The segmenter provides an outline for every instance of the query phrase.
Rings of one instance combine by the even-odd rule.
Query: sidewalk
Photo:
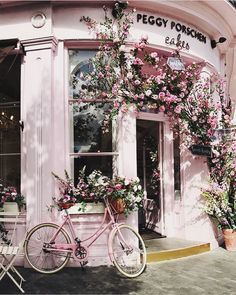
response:
[[[50,275],[41,274],[29,269],[20,268],[20,271],[27,281],[23,285],[26,294],[129,294],[133,295],[137,294],[178,295],[236,295],[236,252],[229,252],[222,248],[213,251],[197,255],[190,257],[150,264],[148,264],[146,271],[139,277],[135,279],[129,279],[121,277],[117,271],[112,267],[98,267],[94,268],[88,267],[84,269],[79,268],[66,268],[56,274]],[[6,276],[0,283],[0,294],[21,294],[11,281]]]

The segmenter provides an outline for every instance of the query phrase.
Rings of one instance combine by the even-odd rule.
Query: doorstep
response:
[[[157,262],[174,259],[186,257],[206,252],[210,251],[210,243],[198,242],[191,241],[175,238],[159,238],[161,239],[156,239],[144,240],[147,252],[147,263]]]

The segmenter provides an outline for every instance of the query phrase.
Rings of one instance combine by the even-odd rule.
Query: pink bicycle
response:
[[[130,226],[123,223],[118,223],[118,214],[111,204],[104,197],[105,209],[103,220],[97,231],[85,240],[80,240],[77,236],[71,219],[67,209],[74,204],[59,204],[60,208],[65,211],[64,220],[60,226],[53,223],[43,223],[38,225],[31,229],[27,235],[24,246],[26,259],[29,263],[36,271],[47,274],[55,273],[65,267],[70,258],[74,258],[83,266],[88,262],[89,254],[89,248],[109,227],[110,231],[108,241],[108,251],[111,261],[121,274],[127,277],[132,278],[139,276],[144,271],[146,264],[146,249],[143,240],[137,231]],[[69,234],[65,228],[66,224],[68,226]]]

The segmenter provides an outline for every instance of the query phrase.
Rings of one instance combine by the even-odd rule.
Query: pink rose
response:
[[[165,106],[160,106],[159,109],[159,111],[164,112],[165,110]]]
[[[116,190],[121,190],[122,188],[122,184],[116,184],[115,187]]]

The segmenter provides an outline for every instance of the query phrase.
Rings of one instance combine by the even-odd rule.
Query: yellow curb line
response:
[[[176,249],[172,250],[168,250],[156,252],[147,253],[147,263],[157,262],[161,261],[174,259],[181,258],[206,252],[210,251],[210,243],[205,243],[207,244],[203,244],[189,247]]]

